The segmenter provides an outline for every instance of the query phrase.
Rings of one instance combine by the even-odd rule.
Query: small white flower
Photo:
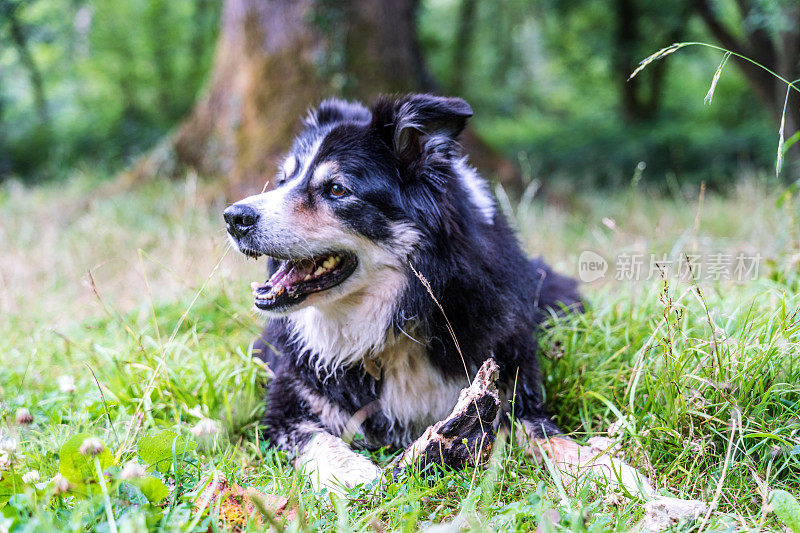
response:
[[[8,470],[22,458],[18,451],[18,444],[17,439],[0,437],[0,470]]]
[[[217,434],[220,430],[217,422],[209,418],[202,418],[196,425],[191,428],[191,433],[198,437],[209,436]]]
[[[57,474],[54,478],[52,482],[54,487],[54,494],[62,494],[68,491],[70,487],[69,481],[60,474]]]
[[[28,472],[22,476],[22,481],[27,484],[34,484],[40,480],[40,476],[38,470],[33,470]]]
[[[18,442],[16,439],[9,437],[0,437],[0,453],[16,453],[18,449]]]
[[[59,390],[63,393],[74,393],[76,389],[75,386],[75,382],[73,377],[65,374],[58,378],[58,384]]]
[[[94,456],[98,455],[103,451],[104,447],[103,443],[98,439],[94,437],[89,437],[84,440],[79,449],[79,452],[84,455],[90,455]]]
[[[33,422],[33,418],[31,413],[28,408],[22,407],[17,410],[15,416],[15,420],[18,425],[28,425]]]
[[[203,418],[205,417],[204,412],[208,410],[206,406],[205,406],[198,405],[188,410],[187,409],[187,413],[195,417],[199,418]]]
[[[130,480],[145,477],[146,473],[145,467],[135,461],[128,461],[124,466],[120,474],[120,478],[124,480]]]

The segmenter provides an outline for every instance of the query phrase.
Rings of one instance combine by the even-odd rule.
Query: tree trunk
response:
[[[638,30],[638,14],[633,0],[616,0],[614,3],[616,26],[614,42],[614,68],[620,88],[620,100],[622,115],[626,122],[632,122],[646,118],[638,97],[640,78],[628,79],[629,74],[635,67],[635,61],[634,56],[639,39]]]
[[[647,8],[635,0],[614,0],[614,9],[616,24],[614,35],[613,59],[614,75],[619,88],[620,106],[623,118],[628,123],[651,121],[660,110],[663,85],[667,72],[669,62],[659,61],[649,67],[647,72],[640,73],[637,77],[630,79],[630,75],[638,63],[643,43],[673,43],[681,40],[689,12],[687,6],[675,5],[675,11],[668,17],[648,12]],[[651,28],[657,19],[660,31],[647,33],[647,28]]]
[[[219,176],[227,179],[229,195],[235,196],[261,188],[273,176],[277,157],[288,148],[303,115],[324,97],[339,96],[371,102],[379,92],[431,91],[436,88],[424,65],[416,37],[415,13],[417,0],[350,0],[338,2],[331,0],[225,0],[213,70],[207,91],[187,120],[128,175],[131,180],[167,173],[175,176],[188,166],[202,175]],[[516,175],[512,166],[467,135],[467,146],[479,166],[503,170],[500,177],[508,181]]]
[[[449,87],[454,94],[461,94],[466,80],[469,61],[470,46],[474,37],[474,33],[476,14],[476,0],[462,0],[460,8],[459,19],[454,46],[452,65],[452,81]]]
[[[40,126],[49,128],[50,120],[42,75],[30,51],[27,33],[16,12],[21,3],[2,2],[0,11],[4,14],[9,23],[10,33],[20,60],[28,72],[33,93],[34,101]]]

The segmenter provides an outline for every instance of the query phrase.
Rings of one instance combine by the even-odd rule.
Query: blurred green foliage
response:
[[[657,182],[667,177],[677,183],[703,180],[724,185],[740,167],[763,168],[773,167],[777,134],[771,112],[756,98],[731,60],[723,74],[712,106],[704,105],[703,99],[722,55],[706,49],[685,50],[649,67],[630,84],[625,79],[641,58],[678,40],[716,41],[685,0],[667,0],[656,4],[642,0],[593,1],[589,0],[422,0],[418,16],[419,37],[428,66],[445,92],[460,94],[473,104],[477,128],[487,142],[520,163],[533,177],[556,174],[608,184],[628,183],[634,174]],[[185,117],[201,92],[211,67],[222,0],[0,0],[0,177],[16,176],[28,181],[62,176],[75,165],[90,164],[118,170],[156,143]],[[780,20],[780,9],[752,0],[756,8],[747,23],[767,25]],[[13,31],[14,20],[26,42],[22,48]],[[716,2],[726,18],[730,0]],[[37,101],[36,70],[41,81]]]
[[[0,0],[0,175],[10,174],[29,179],[62,176],[66,167],[84,162],[119,168],[156,142],[190,110],[207,76],[211,62],[219,19],[220,0],[34,0],[22,1]],[[41,76],[46,110],[37,110],[30,69],[22,59],[19,45],[11,34],[12,16],[21,27],[25,43]]]
[[[485,141],[510,155],[522,158],[534,177],[557,174],[609,184],[628,183],[644,162],[644,178],[663,180],[665,173],[679,182],[704,180],[724,184],[739,167],[773,167],[778,130],[765,107],[757,101],[732,61],[724,70],[712,106],[704,105],[704,97],[723,54],[703,49],[689,49],[645,69],[639,88],[639,113],[626,117],[622,95],[627,79],[640,60],[673,42],[693,40],[715,42],[697,17],[688,11],[687,2],[672,0],[657,3],[641,1],[596,2],[588,0],[501,0],[477,3],[474,37],[469,43],[462,95],[475,105],[477,123]],[[433,0],[425,2],[419,26],[429,65],[445,87],[454,85],[454,43],[464,0]],[[637,35],[619,43],[620,13],[613,7],[624,2],[636,6]],[[647,94],[657,69],[663,69],[662,78],[655,80],[655,99]]]

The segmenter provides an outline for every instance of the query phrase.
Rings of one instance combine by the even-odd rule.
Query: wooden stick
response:
[[[500,406],[499,394],[495,384],[500,370],[494,359],[490,358],[483,363],[471,385],[460,392],[458,400],[452,412],[444,419],[428,427],[423,434],[406,449],[395,463],[397,467],[406,467],[420,460],[424,464],[434,463],[458,469],[484,463],[490,457],[495,437],[493,426]]]

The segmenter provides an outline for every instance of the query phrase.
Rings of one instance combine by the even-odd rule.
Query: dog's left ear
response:
[[[415,94],[396,99],[380,96],[373,110],[372,125],[395,152],[401,161],[407,164],[411,164],[429,154],[432,150],[440,152],[443,148],[448,154],[454,145],[454,141],[464,128],[468,119],[474,113],[468,103],[462,99],[424,94]]]

